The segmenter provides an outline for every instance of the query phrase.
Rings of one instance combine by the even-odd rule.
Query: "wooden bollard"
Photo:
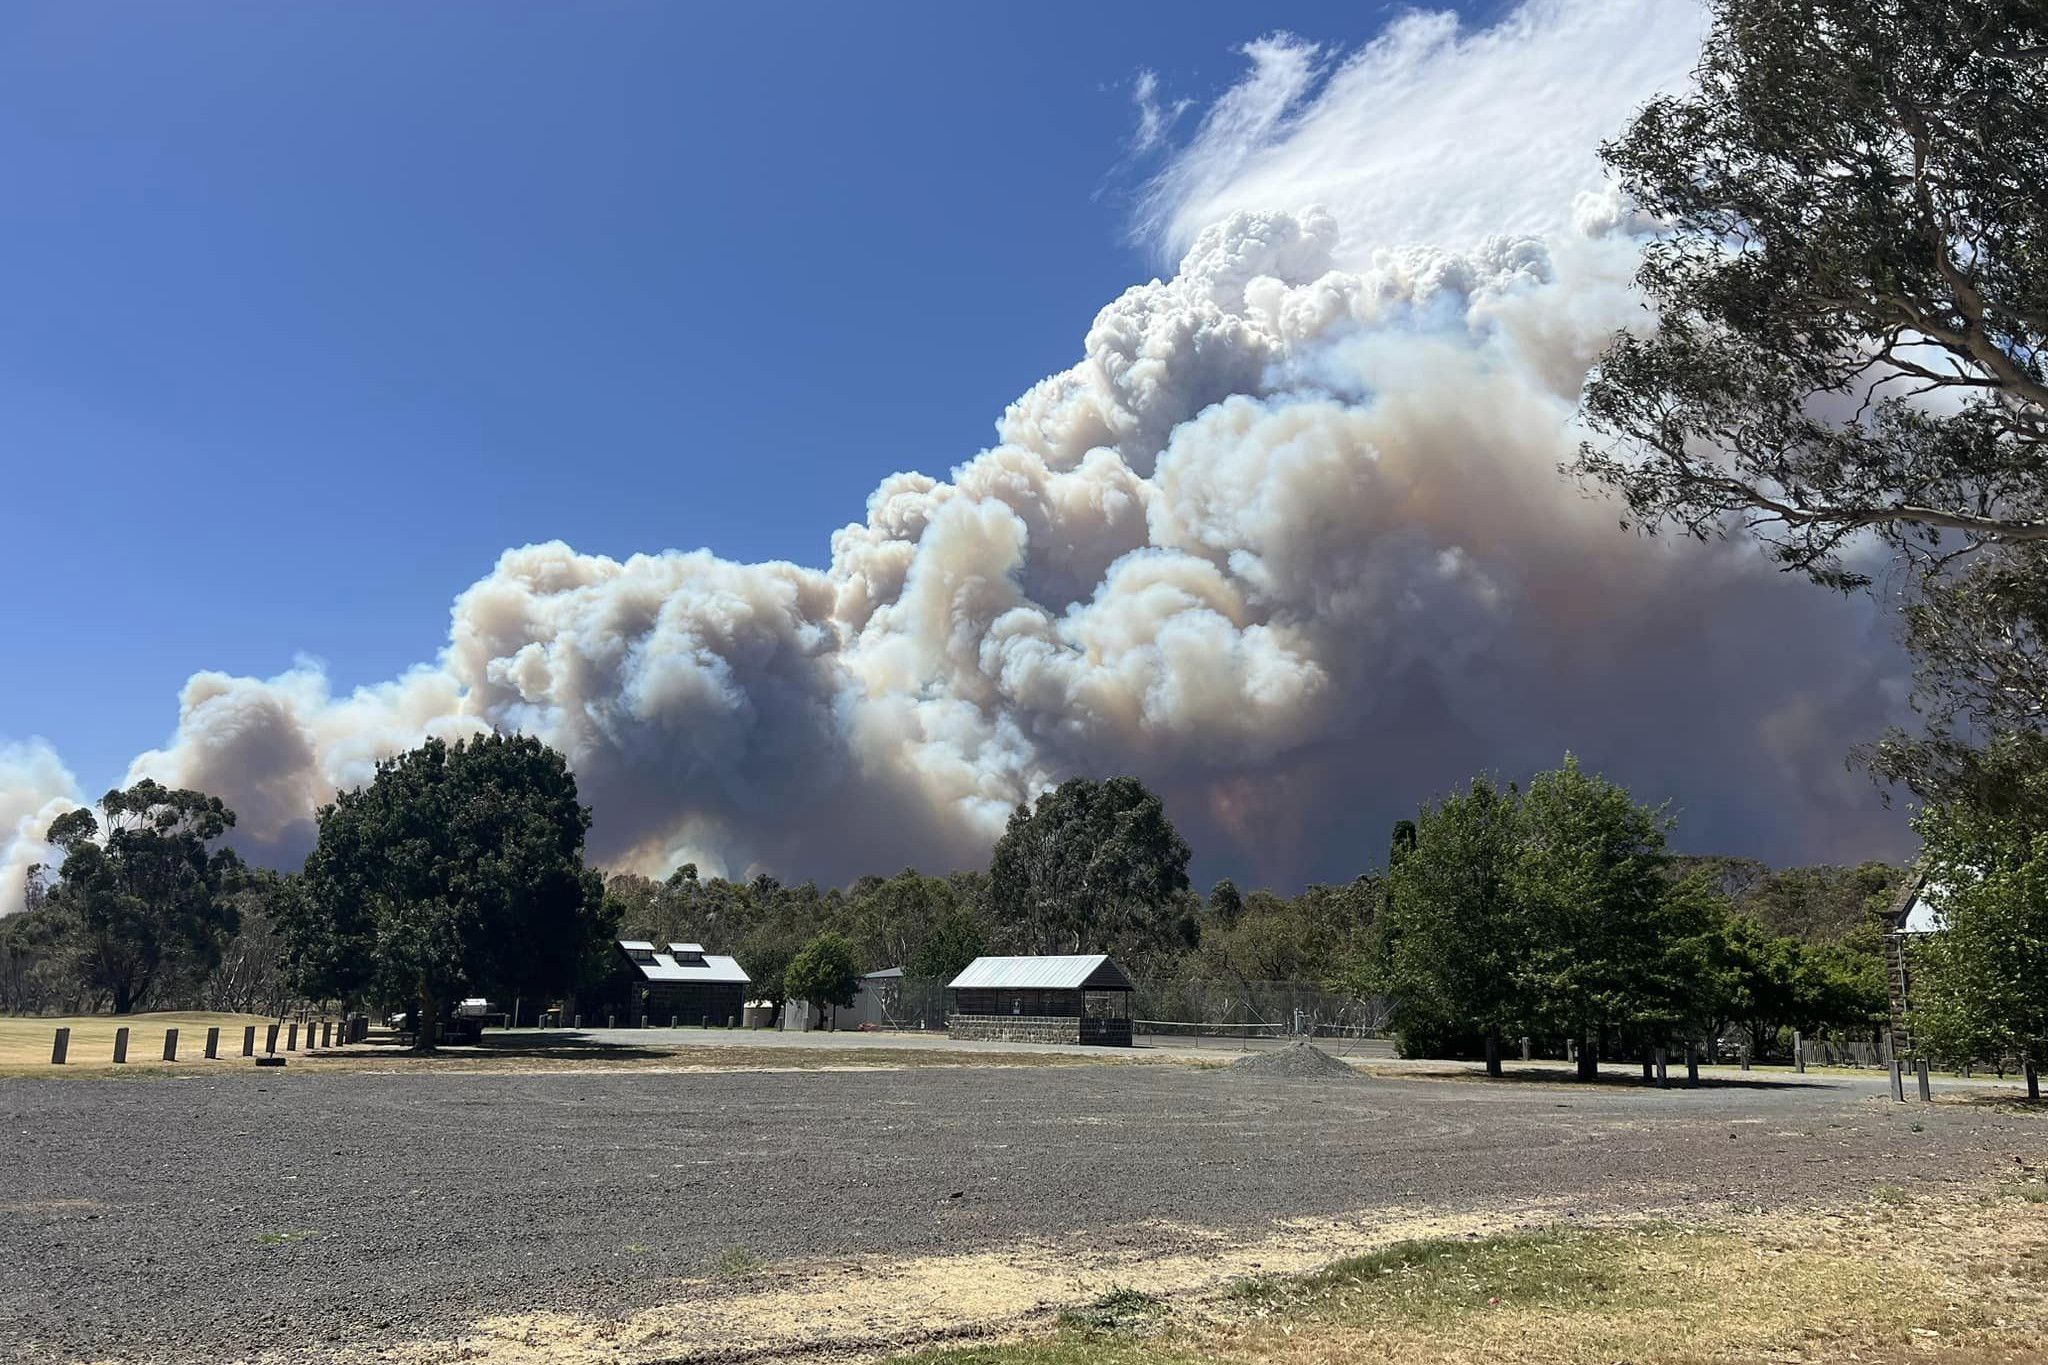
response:
[[[580,1031],[584,1026],[583,1020],[584,1016],[580,1013],[576,1013],[574,1017],[573,1027]]]
[[[1905,1099],[1902,1063],[1895,1056],[1889,1063],[1889,1076],[1892,1100],[1903,1103]]]
[[[271,1022],[267,1027],[265,1046],[265,1055],[275,1055],[277,1051],[277,1043],[280,1030],[280,1025]]]
[[[1654,1051],[1656,1083],[1659,1088],[1669,1088],[1668,1071],[1668,1052],[1665,1047],[1659,1046]]]
[[[117,1028],[114,1044],[113,1055],[113,1062],[117,1064],[124,1064],[127,1059],[130,1029],[125,1026]]]
[[[321,1045],[323,1049],[329,1047],[332,1041],[333,1025],[331,1021],[323,1021],[321,1027]]]
[[[286,1051],[297,1050],[299,1026],[296,1022],[292,1022],[288,1028]]]
[[[736,1028],[737,1022],[735,1016],[728,1016],[726,1022],[726,1027],[728,1030]]]
[[[256,1025],[245,1026],[242,1050],[242,1056],[247,1057],[253,1056],[255,1051]]]
[[[220,1031],[219,1027],[208,1027],[204,1050],[204,1057],[209,1060],[217,1059]]]
[[[1699,1083],[1699,1061],[1698,1050],[1693,1042],[1688,1041],[1685,1046],[1685,1058],[1687,1073],[1687,1086],[1692,1087],[1697,1087]]]
[[[1916,1079],[1919,1097],[1922,1102],[1931,1102],[1931,1093],[1930,1070],[1928,1061],[1924,1059],[1918,1059],[1915,1064]]]
[[[53,1044],[52,1065],[62,1065],[66,1063],[71,1031],[69,1027],[58,1027],[55,1031],[55,1036]]]
[[[1797,1074],[1804,1074],[1806,1070],[1806,1057],[1803,1036],[1799,1031],[1795,1031],[1793,1039],[1794,1067]]]
[[[176,1062],[179,1031],[177,1028],[166,1028],[162,1059],[167,1062]]]
[[[616,1028],[616,1014],[611,1014],[607,1016],[607,1028]]]
[[[672,1013],[669,1027],[673,1030],[679,1027],[679,1015]]]

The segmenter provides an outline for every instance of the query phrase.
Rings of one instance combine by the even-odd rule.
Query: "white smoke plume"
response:
[[[34,739],[18,744],[0,743],[0,917],[23,909],[29,870],[47,859],[51,851],[44,837],[52,820],[83,803],[77,783],[52,746],[44,740]]]
[[[1208,871],[1290,883],[1349,876],[1379,860],[1390,820],[1484,766],[1519,775],[1572,749],[1645,795],[1679,800],[1687,846],[1787,859],[1895,853],[1904,835],[1842,754],[1899,712],[1901,667],[1876,609],[1773,574],[1752,548],[1641,541],[1555,473],[1576,443],[1572,412],[1587,367],[1614,330],[1646,320],[1628,286],[1640,228],[1601,185],[1591,146],[1698,49],[1692,7],[1543,0],[1474,35],[1445,16],[1412,16],[1348,59],[1282,36],[1252,46],[1252,72],[1211,109],[1144,196],[1146,231],[1184,252],[1173,276],[1131,289],[1096,316],[1076,365],[1031,387],[1000,419],[996,444],[940,477],[893,474],[832,540],[829,567],[732,563],[703,550],[607,559],[554,543],[513,549],[457,599],[441,657],[386,685],[335,698],[312,664],[264,681],[202,672],[186,686],[175,735],[130,771],[221,795],[238,813],[243,848],[287,861],[308,846],[313,808],[420,738],[499,728],[533,732],[568,755],[594,812],[593,853],[616,866],[845,879],[862,871],[978,865],[1014,803],[1073,773],[1135,772],[1163,791]],[[35,821],[16,813],[11,868]]]

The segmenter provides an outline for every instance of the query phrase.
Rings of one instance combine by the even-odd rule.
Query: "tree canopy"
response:
[[[2048,827],[2037,818],[2040,805],[2048,805],[2048,769],[2031,765],[2012,782],[2035,800],[1987,805],[1961,800],[1929,806],[1914,821],[1923,839],[1927,893],[1941,917],[1944,931],[1923,937],[1910,948],[1914,976],[1912,1029],[1916,1044],[1938,1056],[1979,1059],[2021,1054],[2037,1067],[2048,1062]]]
[[[1160,799],[1133,777],[1075,778],[1040,796],[1035,806],[1019,804],[993,851],[990,870],[990,905],[998,926],[1027,951],[1047,954],[1111,951],[1139,952],[1175,941],[1187,947],[1195,931],[1187,871],[1191,851],[1167,817]]]
[[[169,789],[148,778],[127,789],[109,791],[93,809],[79,807],[55,819],[48,839],[63,855],[60,878],[43,899],[44,943],[66,963],[71,976],[108,1001],[116,1015],[141,1007],[167,978],[209,973],[238,929],[239,916],[228,898],[244,868],[233,851],[211,847],[235,824],[234,814],[217,798],[187,789]]]
[[[830,1007],[846,1008],[853,1004],[859,990],[860,977],[852,946],[837,933],[826,931],[807,943],[789,962],[785,976],[788,998],[806,1001],[821,1011]]]
[[[1585,446],[1573,470],[1622,496],[1631,524],[1707,537],[1744,524],[1784,566],[1845,589],[1869,581],[1870,568],[1843,555],[1857,537],[1874,536],[1916,569],[1906,623],[1927,735],[1894,734],[1870,751],[1875,771],[1930,795],[1968,779],[1981,735],[2048,725],[2048,195],[2048,11],[2012,0],[1711,0],[1713,20],[1692,92],[1653,100],[1602,154],[1629,196],[1667,227],[1647,248],[1638,279],[1657,315],[1654,331],[1618,338],[1585,389],[1585,416],[1602,439]]]
[[[379,765],[374,780],[320,810],[317,843],[305,866],[306,895],[282,925],[303,987],[324,996],[412,1002],[418,1016],[420,1046],[432,1047],[443,1010],[462,991],[538,995],[571,987],[590,959],[592,945],[609,934],[600,877],[583,866],[582,851],[589,815],[561,756],[534,738],[493,734],[449,745],[437,739]]]

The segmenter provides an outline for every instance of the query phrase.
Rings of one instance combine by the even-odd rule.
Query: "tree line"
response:
[[[380,764],[374,780],[318,811],[316,847],[295,874],[250,868],[221,844],[235,817],[215,798],[145,782],[64,817],[51,832],[63,858],[27,913],[0,927],[0,1003],[11,1009],[133,1009],[178,1004],[279,1013],[294,999],[412,1012],[431,1047],[435,1024],[462,995],[570,1001],[620,969],[614,940],[692,941],[739,958],[758,1000],[848,1004],[859,973],[886,968],[944,981],[982,953],[1107,952],[1147,981],[1304,982],[1356,997],[1387,996],[1409,1052],[1498,1051],[1504,1037],[1592,1039],[1589,1053],[1688,1030],[1710,1038],[1737,1027],[1766,1055],[1788,1030],[1873,1029],[1886,1009],[1873,906],[1886,900],[1898,870],[1881,865],[1775,871],[1744,859],[1675,857],[1663,847],[1670,819],[1570,761],[1521,789],[1483,776],[1396,827],[1384,867],[1288,896],[1219,881],[1203,896],[1189,884],[1190,851],[1155,794],[1134,778],[1073,779],[1016,809],[986,868],[933,875],[911,868],[838,887],[707,877],[687,864],[663,878],[591,870],[582,853],[590,818],[562,757],[531,737],[492,735],[451,745],[437,740]]]

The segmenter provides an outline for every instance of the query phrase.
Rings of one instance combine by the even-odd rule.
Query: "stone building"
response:
[[[1086,955],[978,958],[948,985],[948,1030],[952,1038],[1130,1046],[1133,1038],[1130,1005],[1133,984],[1121,968],[1105,954]]]

